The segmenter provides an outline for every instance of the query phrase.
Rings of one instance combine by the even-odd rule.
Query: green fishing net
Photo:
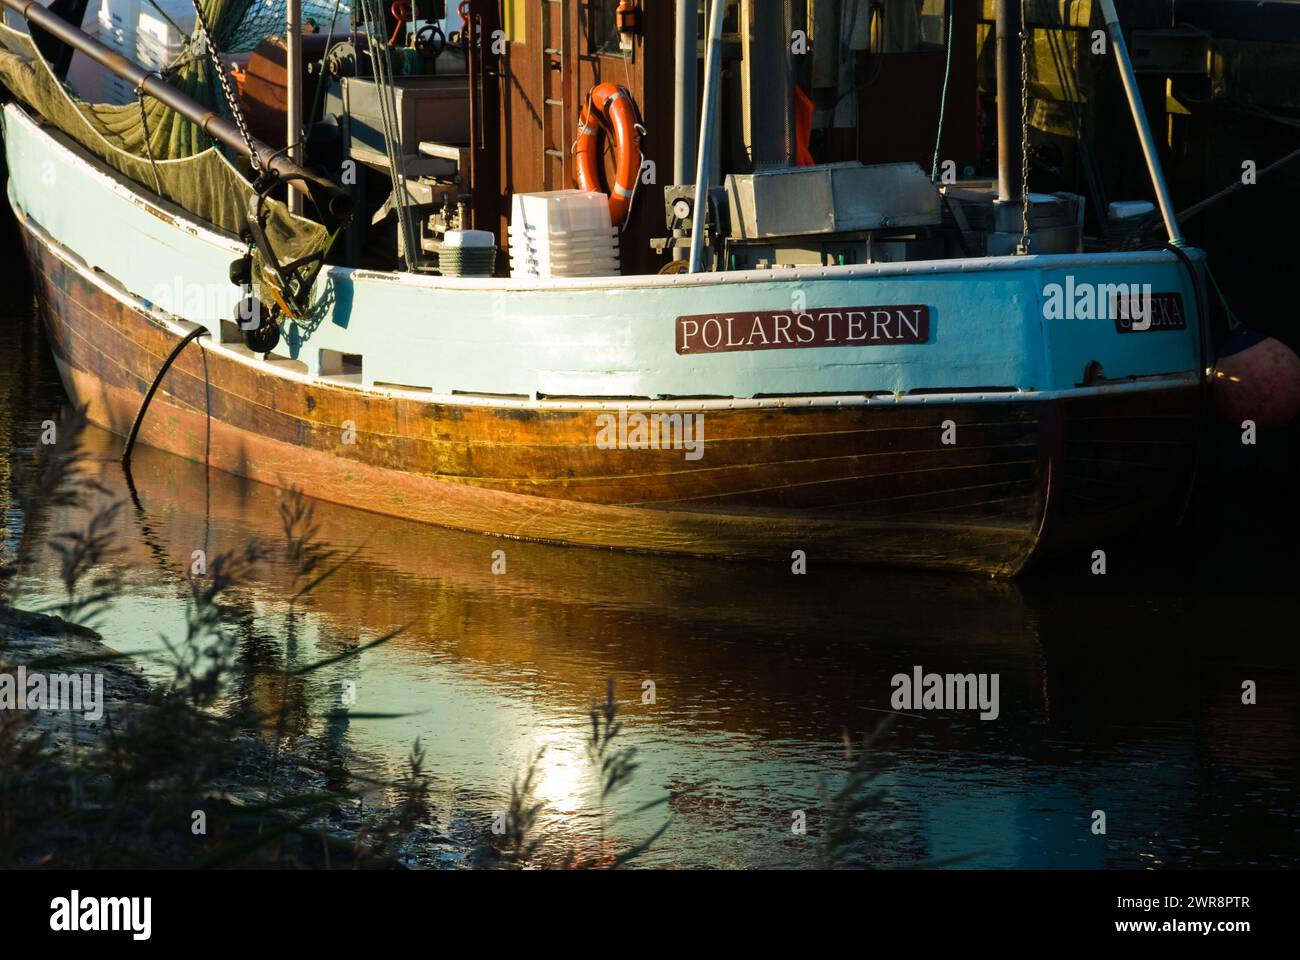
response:
[[[253,195],[245,161],[232,162],[209,137],[166,105],[145,95],[140,102],[118,105],[87,103],[77,97],[55,76],[29,36],[0,23],[0,79],[18,99],[116,171],[211,224],[236,234],[244,231],[249,198]],[[329,245],[329,233],[320,223],[291,215],[283,204],[268,200],[267,232],[282,261],[323,253]],[[229,111],[209,60],[191,55],[168,70],[167,81],[200,102],[228,116]],[[254,0],[205,0],[205,10],[218,36],[240,22]]]

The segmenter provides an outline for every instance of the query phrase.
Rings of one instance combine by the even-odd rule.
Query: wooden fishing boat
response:
[[[325,262],[300,300],[274,318],[274,342],[250,338],[236,311],[248,291],[230,282],[230,265],[249,253],[247,237],[196,216],[124,174],[30,108],[11,101],[3,108],[9,202],[20,223],[55,356],[70,395],[107,429],[221,470],[369,511],[502,536],[641,551],[780,560],[841,561],[1015,574],[1037,556],[1094,543],[1108,532],[1177,515],[1194,469],[1206,361],[1195,250],[1082,250],[1072,198],[941,189],[894,164],[763,165],[727,184],[741,232],[758,224],[760,237],[732,237],[721,221],[695,232],[687,269],[597,276],[446,276],[430,270]],[[817,229],[801,247],[794,229],[765,227],[768,198],[824,198],[853,229]],[[848,185],[892,184],[903,200],[874,197],[875,215],[833,194]],[[707,64],[698,174],[707,158],[717,64]],[[508,148],[483,139],[457,149],[494,154],[495,172],[512,170]],[[477,190],[461,213],[493,228],[493,211]],[[950,255],[981,230],[969,220],[987,212],[979,255]],[[782,262],[782,247],[819,250],[820,262]],[[892,215],[901,203],[937,216],[911,225]],[[467,109],[482,111],[483,83],[470,78]],[[998,247],[1022,225],[1029,253]],[[721,15],[711,17],[708,50],[721,50]],[[845,262],[840,250],[905,251]],[[633,43],[652,45],[654,20],[645,20]],[[643,221],[652,189],[633,183]],[[636,220],[628,218],[620,242],[630,250]],[[470,44],[470,66],[489,46]]]

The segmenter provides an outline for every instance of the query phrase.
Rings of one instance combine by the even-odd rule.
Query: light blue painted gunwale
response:
[[[303,361],[316,377],[322,349],[362,355],[365,388],[377,382],[431,388],[411,395],[480,405],[488,399],[458,392],[518,395],[526,405],[553,398],[616,398],[854,396],[953,391],[963,399],[1060,395],[1075,390],[1089,361],[1099,362],[1106,378],[1146,377],[1132,388],[1157,388],[1199,376],[1198,320],[1190,280],[1172,253],[1152,252],[1016,257],[690,275],[551,280],[451,278],[329,267],[316,284],[320,306],[309,325],[288,324],[280,351]],[[219,330],[219,320],[233,318],[239,292],[227,281],[227,265],[243,250],[237,239],[181,216],[90,160],[78,147],[39,126],[14,104],[4,107],[11,203],[74,257],[113,278],[121,289],[163,312]],[[754,311],[789,310],[798,294],[809,309],[919,303],[930,307],[931,335],[927,344],[807,348],[687,355],[675,352],[675,317],[696,314],[742,317]],[[1045,284],[1064,283],[1069,274],[1080,284],[1150,284],[1156,292],[1178,291],[1189,318],[1188,330],[1119,334],[1110,320],[1044,320],[1042,304]],[[293,374],[253,358],[273,375]]]

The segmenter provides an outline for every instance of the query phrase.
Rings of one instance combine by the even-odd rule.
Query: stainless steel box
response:
[[[394,78],[398,123],[403,155],[417,156],[419,144],[424,141],[453,145],[469,143],[469,127],[466,76],[454,75],[402,76]],[[338,100],[332,93],[325,111],[346,115],[350,141],[350,155],[359,161],[386,163],[382,122],[377,87],[372,79],[349,77],[343,79]]]
[[[803,167],[782,167],[726,177],[726,188],[731,217],[731,236],[738,239],[757,239],[773,237],[839,233],[887,228],[937,225],[942,221],[938,189],[916,163],[907,162],[870,165],[847,162]]]

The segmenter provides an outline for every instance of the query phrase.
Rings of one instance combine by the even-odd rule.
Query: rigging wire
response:
[[[324,54],[319,66],[316,88],[312,98],[312,108],[310,112],[304,114],[304,130],[300,132],[300,140],[305,143],[307,138],[305,126],[308,116],[315,116],[321,108],[327,75],[326,64],[329,50],[333,42],[334,31],[342,0],[335,0],[333,11],[323,50]]]
[[[187,45],[192,38],[169,15],[155,0],[145,0],[145,2],[155,10],[177,33]]]
[[[1178,220],[1182,222],[1200,213],[1208,207],[1245,187],[1245,183],[1238,179],[1225,188],[1212,195],[1207,197],[1178,213]],[[1256,182],[1265,175],[1300,156],[1300,150],[1295,150],[1270,164],[1256,173]]]
[[[142,87],[136,85],[135,92],[139,109],[143,140],[145,149],[151,168],[155,184],[155,191],[159,197],[163,196],[160,178],[156,161],[153,153],[144,102],[145,93]]]
[[[954,41],[953,35],[954,19],[954,0],[947,0],[946,53],[946,58],[934,152],[932,165],[931,178],[932,182],[938,182],[941,145],[943,136],[947,101],[952,68]]]
[[[377,90],[387,158],[393,190],[393,200],[402,237],[403,257],[409,272],[416,272],[418,252],[414,226],[410,219],[409,198],[407,194],[405,165],[399,138],[395,86],[386,48],[380,45],[375,35],[375,26],[384,23],[376,0],[360,0],[366,22],[366,36],[372,64],[372,72]]]

